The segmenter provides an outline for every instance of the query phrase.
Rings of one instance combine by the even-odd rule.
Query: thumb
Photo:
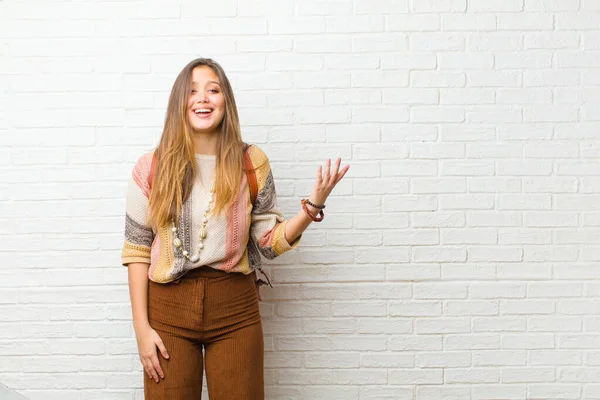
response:
[[[157,342],[156,340],[156,345],[158,348],[160,352],[165,359],[169,359],[169,355],[165,346],[160,338],[158,338]]]

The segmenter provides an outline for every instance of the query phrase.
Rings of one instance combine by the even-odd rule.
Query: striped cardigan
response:
[[[208,266],[225,271],[249,274],[257,270],[261,271],[261,255],[268,259],[272,259],[297,246],[300,241],[300,237],[291,244],[285,239],[285,228],[287,222],[277,207],[275,186],[269,161],[265,153],[253,144],[248,150],[255,172],[258,189],[258,194],[255,204],[252,204],[246,173],[243,175],[240,190],[230,210],[222,220],[226,230],[225,238],[216,261]],[[172,230],[168,227],[152,228],[147,219],[147,208],[150,191],[149,178],[153,153],[149,153],[142,156],[134,166],[128,189],[125,229],[125,239],[122,252],[122,265],[136,262],[149,263],[148,278],[158,283],[165,283],[178,279],[188,271],[201,265],[193,265],[174,248]],[[191,239],[189,234],[192,221],[190,196],[183,205],[178,228],[178,235],[186,248],[190,248]]]

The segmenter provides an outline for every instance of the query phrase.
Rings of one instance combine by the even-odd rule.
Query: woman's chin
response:
[[[208,134],[216,132],[217,128],[217,127],[210,125],[212,126],[200,126],[192,124],[192,129],[194,133]]]

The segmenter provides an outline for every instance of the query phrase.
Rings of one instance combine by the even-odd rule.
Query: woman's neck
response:
[[[193,137],[195,152],[196,154],[209,155],[216,155],[217,147],[217,133],[204,133],[194,132]]]

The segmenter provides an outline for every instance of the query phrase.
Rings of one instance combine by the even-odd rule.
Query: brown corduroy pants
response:
[[[205,364],[208,389],[210,400],[264,400],[264,347],[262,326],[257,297],[253,276],[239,273],[228,273],[207,267],[201,267],[191,271],[179,280],[165,284],[149,282],[148,301],[149,322],[162,339],[170,357],[167,361],[158,353],[165,378],[156,383],[144,373],[144,400],[201,400],[203,369]]]

